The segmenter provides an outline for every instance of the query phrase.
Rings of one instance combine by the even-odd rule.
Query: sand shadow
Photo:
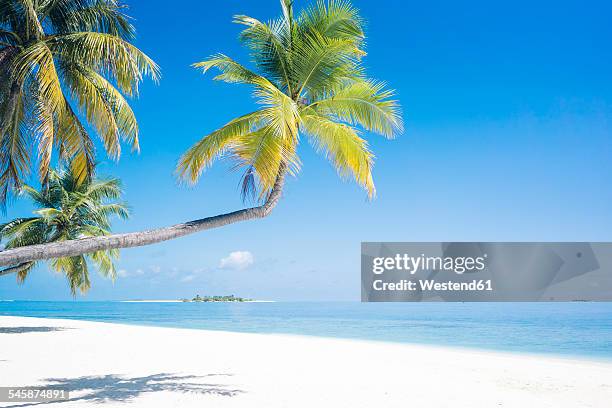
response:
[[[204,395],[217,395],[229,397],[245,392],[216,382],[215,377],[231,376],[233,374],[209,374],[200,376],[192,375],[179,375],[164,373],[151,375],[140,377],[128,377],[117,375],[89,376],[73,378],[50,378],[43,380],[48,383],[41,387],[53,389],[66,389],[69,393],[71,398],[61,401],[54,401],[54,403],[71,402],[110,403],[117,402],[128,402],[144,394],[166,391],[185,393],[192,393]],[[47,402],[36,402],[9,406],[12,408],[33,406],[47,404]],[[211,378],[213,381],[198,381],[205,378]]]
[[[0,327],[0,334],[19,334],[23,333],[42,332],[48,332],[66,330],[66,328],[58,327],[41,326],[39,327],[26,326],[22,327]]]

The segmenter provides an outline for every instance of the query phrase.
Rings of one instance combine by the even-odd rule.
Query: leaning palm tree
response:
[[[95,157],[94,143],[88,129],[93,129],[100,137],[109,158],[118,159],[121,152],[121,140],[125,141],[132,149],[138,149],[138,127],[135,117],[124,96],[135,96],[144,74],[157,79],[159,72],[155,63],[130,42],[136,32],[124,13],[125,7],[116,0],[0,0],[0,204],[4,204],[9,196],[21,186],[33,166],[31,146],[36,145],[40,180],[44,183],[48,176],[53,150],[57,151],[61,160],[69,160],[79,182],[91,174]]]
[[[375,192],[372,176],[373,156],[364,137],[364,130],[391,138],[402,131],[402,122],[398,103],[393,99],[393,92],[385,89],[384,84],[367,78],[361,61],[365,55],[363,25],[357,11],[346,1],[320,1],[295,17],[291,0],[281,0],[283,14],[279,19],[266,23],[247,16],[236,16],[235,21],[245,27],[240,39],[251,51],[256,68],[251,70],[227,56],[219,54],[195,65],[205,71],[215,68],[221,72],[216,79],[232,83],[245,83],[253,86],[259,109],[233,120],[196,143],[179,161],[177,169],[180,178],[196,181],[204,169],[220,156],[230,158],[243,173],[243,194],[255,196],[259,205],[228,213],[153,230],[26,247],[0,252],[0,265],[16,265],[34,260],[70,256],[99,250],[142,246],[237,222],[268,216],[280,198],[286,174],[295,174],[299,169],[298,144],[305,135],[317,150],[328,157],[341,175],[353,177],[372,197]]]
[[[51,170],[47,186],[39,190],[27,185],[21,187],[20,192],[28,198],[38,207],[34,212],[35,217],[19,218],[4,224],[0,225],[0,239],[5,240],[5,247],[9,249],[32,245],[110,235],[110,219],[113,215],[123,219],[128,217],[128,210],[125,204],[119,201],[122,194],[120,181],[114,178],[106,179],[93,179],[88,177],[81,183],[72,169],[67,168],[58,172]],[[90,254],[52,259],[49,263],[52,269],[65,275],[68,280],[73,295],[78,290],[85,292],[90,288],[89,263],[93,264],[103,275],[114,279],[115,275],[114,259],[118,258],[118,249],[96,251]],[[27,262],[12,270],[6,270],[1,273],[17,273],[17,277],[20,282],[24,281],[37,262]]]

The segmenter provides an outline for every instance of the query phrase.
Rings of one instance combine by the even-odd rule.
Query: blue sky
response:
[[[387,81],[398,92],[407,126],[404,135],[394,141],[368,136],[377,158],[374,174],[378,196],[372,203],[356,185],[339,179],[330,165],[304,142],[300,148],[303,165],[300,175],[289,181],[281,203],[268,219],[239,224],[158,245],[123,251],[119,266],[122,275],[114,283],[95,277],[91,291],[80,300],[190,297],[198,294],[230,294],[275,300],[359,300],[360,241],[437,241],[454,240],[497,241],[608,241],[612,239],[612,153],[611,149],[612,77],[612,28],[608,20],[612,7],[608,2],[550,1],[519,1],[503,4],[487,1],[397,1],[377,2],[354,0],[367,22],[367,66],[370,76]],[[132,103],[141,127],[141,154],[125,154],[117,164],[101,157],[100,173],[121,177],[133,214],[131,221],[116,224],[116,232],[162,226],[240,208],[239,175],[231,172],[220,162],[193,189],[179,185],[172,174],[178,156],[202,136],[253,107],[248,87],[217,83],[188,66],[218,51],[247,62],[248,57],[237,41],[240,26],[230,23],[233,14],[246,14],[265,20],[280,13],[277,0],[206,2],[187,0],[173,6],[162,0],[130,0],[130,11],[138,31],[137,45],[158,62],[164,75],[159,85],[145,83],[140,98]],[[72,299],[64,279],[41,266],[19,287],[11,277],[0,279],[0,299]],[[17,202],[8,209],[8,218],[26,215],[31,209],[26,202]],[[307,2],[297,1],[297,9]]]

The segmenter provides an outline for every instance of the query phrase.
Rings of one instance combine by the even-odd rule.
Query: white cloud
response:
[[[195,275],[186,275],[180,279],[180,283],[181,282],[185,283],[193,281],[195,279]]]
[[[124,269],[119,269],[117,272],[117,276],[123,278],[124,278],[128,276],[128,271]]]
[[[254,262],[254,258],[252,254],[248,251],[236,251],[231,253],[226,257],[221,259],[219,265],[219,269],[243,270],[251,266]]]

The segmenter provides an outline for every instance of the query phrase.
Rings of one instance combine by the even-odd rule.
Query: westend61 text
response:
[[[416,281],[408,280],[402,280],[395,282],[385,282],[381,280],[373,280],[373,289],[377,291],[414,291],[418,290],[423,291],[493,291],[491,280],[473,280],[469,282],[457,282],[449,281],[441,282],[430,279],[425,280],[421,279]]]

